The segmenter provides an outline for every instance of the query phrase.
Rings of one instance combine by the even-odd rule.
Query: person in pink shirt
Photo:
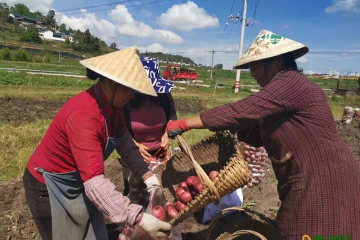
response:
[[[153,85],[154,89],[158,94],[158,97],[154,97],[139,93],[135,93],[135,97],[129,101],[129,102],[124,108],[125,115],[128,129],[133,138],[134,142],[139,148],[139,150],[145,162],[149,163],[150,170],[159,163],[167,159],[166,152],[171,143],[165,130],[167,122],[171,120],[177,120],[176,109],[175,110],[174,100],[170,92],[173,88],[173,83],[169,81],[162,79],[160,75],[159,63],[157,59],[148,57],[142,57],[141,60],[145,70]],[[129,175],[128,169],[123,169],[125,186],[124,194],[127,195],[129,191],[128,179]]]

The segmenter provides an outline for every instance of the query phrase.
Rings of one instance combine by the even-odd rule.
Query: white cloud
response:
[[[354,12],[358,13],[359,11],[360,13],[360,8],[358,7],[357,6],[358,0],[334,0],[332,5],[326,8],[325,11],[325,12],[329,13],[333,13],[341,11]]]
[[[81,11],[80,9],[81,13],[86,13],[88,11],[85,9],[81,9]]]
[[[152,12],[148,11],[143,9],[142,11],[141,9],[141,13],[147,17],[152,17],[153,13],[152,15]]]
[[[305,64],[308,63],[308,59],[304,56],[301,57],[297,59],[296,60],[297,63]]]
[[[303,72],[306,74],[307,74],[311,75],[317,73],[315,71],[311,70],[307,70]]]
[[[339,76],[340,75],[340,71],[334,68],[330,68],[330,70],[328,72],[329,75],[335,76]]]
[[[141,53],[142,51],[142,53],[147,51],[148,52],[162,52],[164,51],[164,47],[160,44],[158,43],[154,43],[154,44],[147,46],[144,47],[140,46],[135,46],[135,48],[137,48]]]
[[[26,5],[32,11],[39,11],[43,13],[47,13],[49,9],[51,9],[54,0],[3,0],[0,2],[3,2],[9,5],[10,6],[12,6],[18,3],[22,3]]]
[[[119,34],[147,38],[151,38],[157,41],[169,42],[177,44],[181,44],[185,41],[181,37],[172,32],[166,30],[154,29],[150,26],[142,22],[134,20],[132,16],[124,5],[117,5],[116,9],[115,9],[110,12],[110,16],[112,20],[117,22],[116,29]]]
[[[183,31],[190,31],[196,29],[202,29],[211,27],[215,27],[219,26],[219,21],[217,17],[213,17],[208,14],[203,8],[199,8],[197,4],[189,0],[187,3],[179,5],[174,5],[168,9],[166,13],[162,13],[157,20],[158,24],[169,29],[173,29]]]
[[[115,9],[111,10],[110,15],[111,19],[119,24],[135,24],[135,21],[132,16],[124,5],[117,5]]]
[[[56,15],[57,22],[60,24],[64,23],[66,26],[83,31],[90,29],[91,33],[108,43],[113,42],[113,38],[117,35],[124,35],[145,38],[149,38],[158,41],[180,44],[184,43],[184,41],[181,37],[170,31],[159,29],[154,29],[143,22],[136,21],[128,11],[124,5],[119,5],[109,13],[111,20],[117,23],[115,23],[102,19],[97,19],[95,13],[87,13],[83,12],[83,17],[70,17],[64,14],[58,13]]]
[[[282,28],[288,29],[286,28],[290,28],[290,26],[286,24],[282,26],[284,27]]]
[[[118,33],[125,35],[141,37],[146,38],[146,37],[150,37],[153,35],[154,31],[150,26],[142,22],[140,22],[140,23],[132,25],[128,24],[121,24],[116,27]]]
[[[91,33],[98,37],[107,42],[110,42],[111,38],[115,36],[115,25],[112,23],[104,19],[98,20],[95,14],[93,13],[83,13],[84,17],[77,18],[72,16],[73,17],[69,17],[63,14],[57,14],[56,17],[57,21],[60,25],[64,23],[67,27],[70,27],[74,29],[78,29],[82,31],[88,29],[92,32]]]
[[[170,31],[164,30],[154,30],[153,38],[154,40],[163,41],[166,39],[167,39],[167,42],[175,43],[180,44],[184,43],[184,41],[181,37]]]

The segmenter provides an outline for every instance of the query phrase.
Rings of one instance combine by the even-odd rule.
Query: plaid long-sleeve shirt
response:
[[[321,88],[296,71],[288,71],[273,78],[270,83],[257,93],[237,102],[205,111],[200,116],[205,126],[213,131],[238,128],[246,125],[253,126],[244,140],[254,146],[264,145],[269,154],[278,182],[278,190],[282,205],[278,213],[277,222],[282,239],[291,240],[299,239],[306,234],[310,236],[321,235],[352,235],[354,239],[360,239],[360,175],[359,168],[350,150],[338,133],[332,114],[324,93]]]

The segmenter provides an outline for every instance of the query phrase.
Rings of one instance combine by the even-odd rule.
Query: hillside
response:
[[[108,53],[117,50],[116,43],[111,43],[109,47],[105,42],[98,37],[91,34],[89,30],[82,31],[70,28],[64,24],[58,25],[55,18],[55,10],[49,10],[46,16],[39,12],[31,12],[29,8],[24,4],[16,4],[13,6],[9,6],[5,3],[0,3],[0,48],[8,48],[13,51],[20,51],[22,48],[32,56],[27,58],[28,61],[36,57],[42,57],[47,54],[56,56],[59,51],[68,56],[74,58],[90,57]],[[149,56],[154,57],[163,62],[180,63],[184,64],[195,65],[195,62],[190,58],[177,55],[167,54],[159,52],[153,53],[138,53],[142,56]],[[1,53],[0,58],[7,60],[12,60],[8,57],[4,58]]]
[[[186,64],[195,65],[197,64],[191,59],[187,57],[179,56],[181,55],[176,55],[168,54],[160,52],[149,52],[145,53],[140,53],[140,56],[147,56],[155,58],[163,62],[173,62]]]

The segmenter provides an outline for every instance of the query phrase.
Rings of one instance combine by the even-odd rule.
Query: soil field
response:
[[[37,119],[52,119],[59,110],[64,105],[65,101],[43,100],[33,100],[21,98],[0,98],[0,122],[6,123],[10,123],[16,126],[20,125],[22,123],[27,123],[35,121]]]
[[[0,122],[6,123],[10,123],[17,126],[24,122],[28,123],[36,120],[37,119],[52,119],[64,104],[65,104],[66,100],[59,101],[46,99],[47,100],[34,100],[22,98],[0,98]],[[181,113],[187,113],[194,114],[199,113],[206,110],[205,105],[205,101],[197,99],[175,99],[175,106],[177,111]]]
[[[40,239],[37,229],[33,221],[29,210],[26,205],[24,191],[21,179],[13,179],[6,182],[0,182],[0,240],[19,239]],[[267,175],[263,182],[258,186],[254,188],[244,190],[244,207],[265,215],[270,221],[274,220],[280,205],[276,188],[277,182],[270,164]],[[64,103],[55,101],[49,104],[49,101],[44,102],[38,101],[26,101],[11,99],[0,99],[1,111],[11,115],[6,118],[1,113],[1,121],[19,124],[23,121],[30,121],[35,120],[37,114],[47,117],[52,118]],[[212,232],[211,239],[214,239],[225,231],[231,232],[241,229],[251,229],[260,232],[269,239],[278,239],[276,233],[271,226],[265,224],[252,215],[236,212],[220,220]],[[354,120],[352,124],[347,125],[337,121],[337,127],[341,135],[349,146],[358,162],[360,163],[360,134],[359,121]],[[201,239],[205,239],[206,234],[209,226],[189,221],[182,222],[180,226],[184,240]],[[116,184],[119,191],[123,191],[122,169],[117,160],[107,161],[105,165],[105,174]],[[108,229],[110,240],[115,240],[118,233],[115,229],[115,225],[108,225]],[[36,109],[36,114],[31,113],[31,110],[28,114],[26,108],[32,109]],[[236,239],[257,239],[248,236]],[[197,105],[198,110],[204,106],[203,103]],[[13,112],[22,112],[17,115]],[[182,111],[180,106],[177,111]],[[7,109],[12,107],[12,111]],[[194,105],[193,99],[191,102]]]

